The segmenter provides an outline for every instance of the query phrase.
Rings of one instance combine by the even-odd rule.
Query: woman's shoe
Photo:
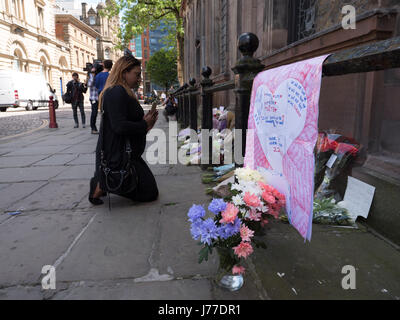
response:
[[[103,205],[104,203],[101,199],[97,198],[93,198],[93,195],[96,189],[97,184],[95,178],[92,178],[90,181],[90,189],[89,196],[88,198],[89,202],[96,206]]]

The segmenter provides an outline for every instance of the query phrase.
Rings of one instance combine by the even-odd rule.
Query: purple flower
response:
[[[221,225],[221,226],[218,231],[220,237],[225,240],[239,233],[240,231],[241,223],[242,223],[240,219],[238,218],[237,217],[233,224],[231,223]]]
[[[208,210],[217,215],[226,209],[227,205],[222,199],[213,199],[208,208]]]
[[[202,234],[202,228],[203,220],[199,219],[198,220],[192,223],[191,228],[191,234],[193,239],[195,240],[199,240]]]
[[[206,212],[202,205],[193,205],[189,210],[188,214],[189,220],[189,221],[193,223],[202,218],[206,215]]]
[[[217,239],[219,235],[218,228],[215,223],[213,219],[210,218],[204,221],[203,221],[200,227],[201,231],[201,243],[211,245],[212,240]]]

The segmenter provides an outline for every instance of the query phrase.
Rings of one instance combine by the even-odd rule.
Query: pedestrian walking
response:
[[[87,86],[79,81],[79,76],[75,71],[72,75],[73,79],[67,83],[67,93],[70,94],[73,113],[73,117],[75,122],[74,128],[78,128],[79,124],[77,112],[78,106],[80,111],[82,123],[82,127],[85,128],[85,124],[86,120],[84,109],[84,98],[83,94],[87,92]]]
[[[94,66],[91,70],[91,71],[89,76],[88,85],[90,92],[90,101],[92,109],[90,123],[91,129],[91,133],[94,134],[98,134],[98,132],[96,124],[98,112],[98,91],[96,87],[95,86],[95,78],[98,73],[95,67]]]
[[[100,95],[104,88],[110,72],[113,66],[113,62],[110,60],[104,60],[103,62],[104,70],[96,76],[95,81],[95,87],[97,88],[98,92],[99,96]]]
[[[158,118],[158,111],[151,111],[145,114],[133,90],[139,87],[141,79],[141,63],[128,51],[116,62],[103,90],[99,97],[99,103],[103,112],[96,152],[96,169],[95,174],[90,183],[89,201],[94,205],[100,205],[104,203],[100,198],[105,195],[105,192],[112,193],[140,202],[150,202],[156,200],[158,196],[158,190],[155,178],[150,169],[142,158],[146,144],[146,135],[154,126]],[[112,188],[109,180],[116,177],[121,187]],[[122,190],[122,184],[129,192]],[[132,184],[127,186],[126,181]]]

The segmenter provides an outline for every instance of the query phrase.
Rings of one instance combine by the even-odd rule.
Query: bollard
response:
[[[56,121],[56,117],[54,105],[53,96],[50,96],[49,105],[49,115],[50,121],[49,128],[58,128],[57,122]]]

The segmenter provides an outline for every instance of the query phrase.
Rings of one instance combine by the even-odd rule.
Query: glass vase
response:
[[[238,263],[237,262],[230,251],[233,249],[221,248],[216,248],[219,256],[219,266],[216,274],[214,278],[215,283],[220,287],[227,290],[232,291],[238,291],[242,287],[244,283],[244,279],[242,275],[233,275],[232,270],[233,266]]]

